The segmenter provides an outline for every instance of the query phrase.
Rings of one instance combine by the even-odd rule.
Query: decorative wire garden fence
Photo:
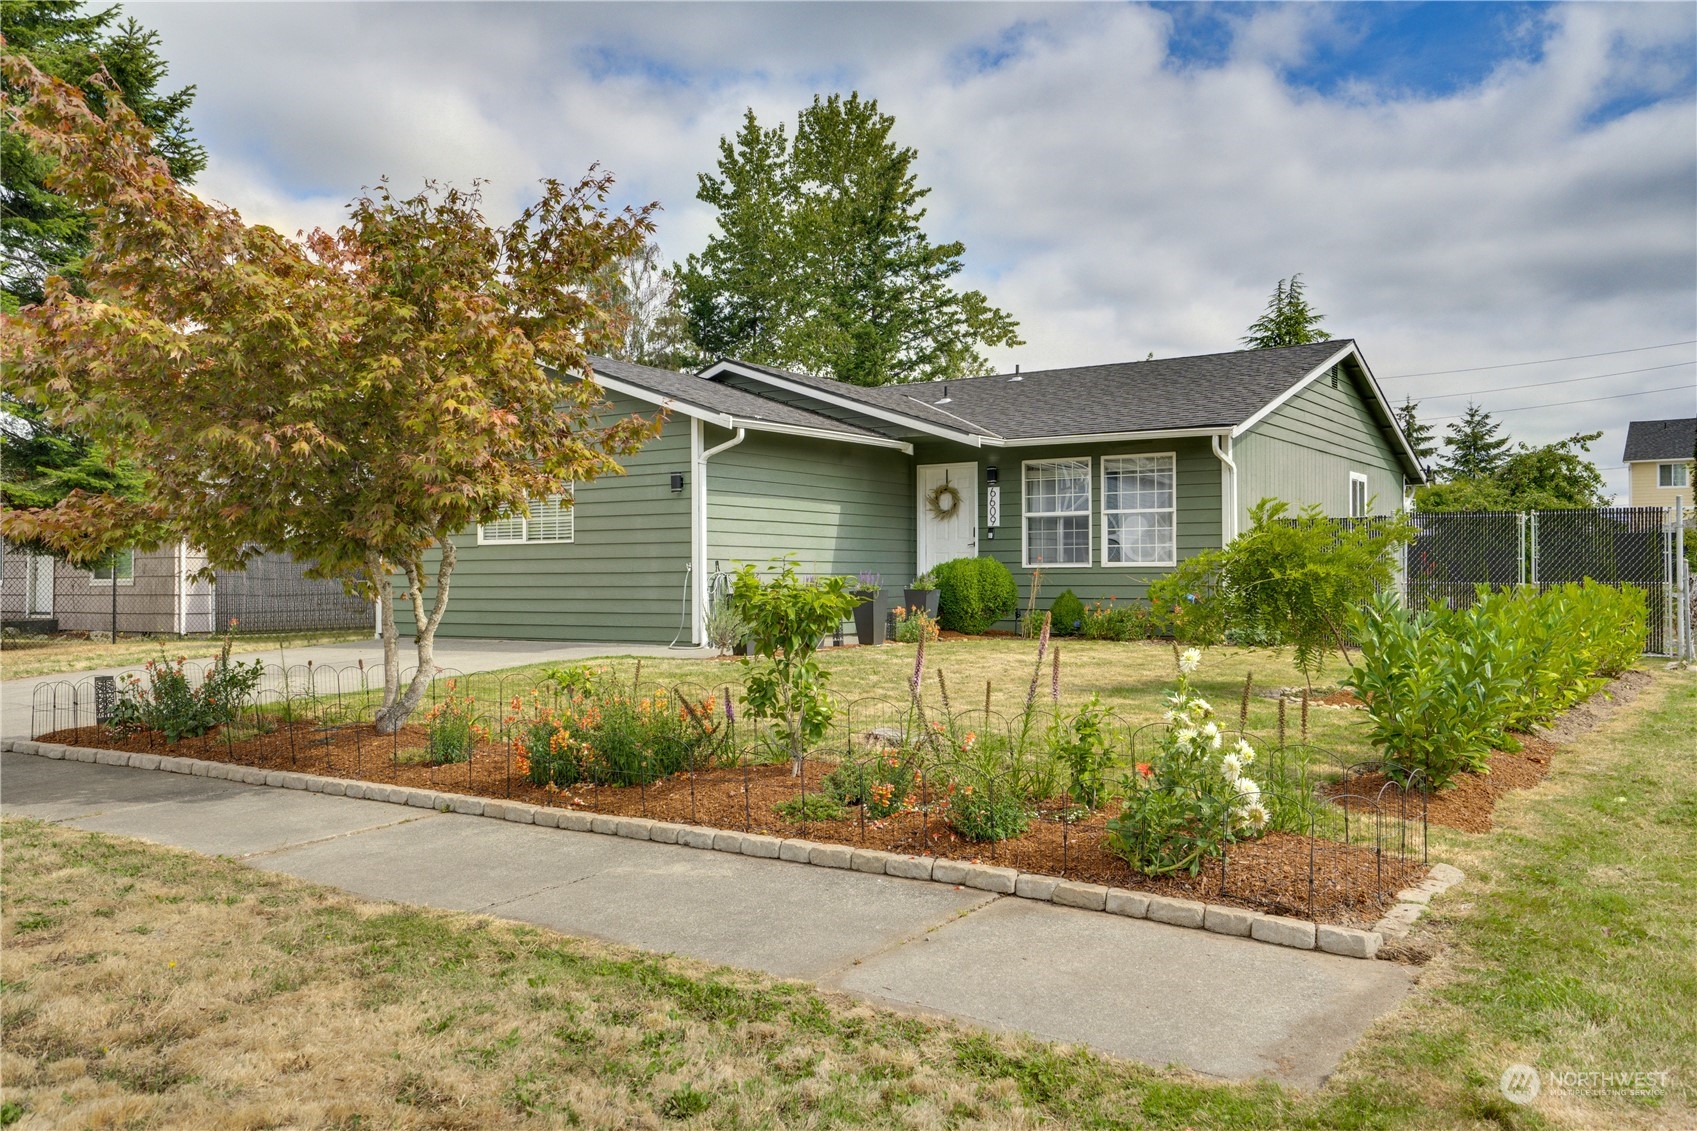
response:
[[[144,669],[110,682],[89,678],[38,684],[32,706],[32,735],[74,745],[181,753],[202,759],[581,809],[613,818],[627,816],[981,862],[1027,872],[1198,898],[1222,899],[1305,918],[1383,908],[1427,865],[1427,787],[1419,780],[1398,784],[1378,763],[1361,763],[1318,746],[1237,732],[1262,752],[1266,792],[1280,818],[1267,836],[1238,840],[1223,828],[1224,853],[1193,876],[1139,877],[1113,850],[1108,822],[1136,772],[1140,747],[1159,723],[1131,729],[1110,718],[1113,754],[1101,778],[1085,784],[1043,749],[1049,719],[999,713],[988,705],[932,711],[892,698],[867,697],[840,704],[828,736],[793,760],[771,724],[742,718],[736,685],[642,684],[640,671],[591,697],[558,682],[498,673],[437,672],[411,722],[387,735],[374,726],[384,682],[381,665],[266,664],[257,687],[213,730],[169,744],[157,730],[119,730],[115,702],[125,684],[150,678]],[[590,751],[574,727],[596,724],[602,749]],[[203,681],[213,662],[181,665],[190,685]],[[625,711],[626,729],[606,725],[610,711]]]

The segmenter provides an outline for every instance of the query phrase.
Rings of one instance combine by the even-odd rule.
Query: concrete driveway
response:
[[[657,645],[518,641],[490,639],[447,639],[436,642],[436,666],[461,675],[547,662],[575,663],[597,658],[629,656],[707,657],[716,654],[714,649]],[[0,737],[32,738],[31,705],[38,687],[64,682],[92,687],[93,678],[137,670],[138,664],[119,667],[47,675],[15,680],[0,680]],[[380,640],[368,639],[287,649],[286,655],[276,650],[232,655],[239,662],[259,661],[274,666],[285,660],[291,668],[311,664],[315,667],[351,667],[362,661],[368,669],[381,670],[382,648]],[[401,648],[402,664],[410,664],[411,646]]]
[[[1305,1088],[1318,1085],[1374,1019],[1398,1005],[1414,979],[1407,967],[1298,950],[923,881],[906,880],[225,781],[6,753],[0,756],[0,811],[242,859],[257,867],[340,887],[363,897],[487,914],[581,935],[806,980],[884,1004],[1073,1043],[1156,1066],[1175,1064],[1226,1080],[1264,1077]]]

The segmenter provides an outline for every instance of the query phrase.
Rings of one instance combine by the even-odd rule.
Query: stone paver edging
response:
[[[406,787],[149,753],[133,753],[4,738],[0,750],[56,759],[122,766],[384,802],[432,810],[807,864],[934,882],[1251,939],[1263,943],[1366,959],[1375,958],[1385,938],[1402,938],[1432,897],[1462,879],[1461,872],[1445,864],[1435,865],[1426,880],[1398,894],[1399,903],[1371,930],[1323,924],[1239,908],[1018,872],[1013,868],[680,824],[646,818],[610,815]]]

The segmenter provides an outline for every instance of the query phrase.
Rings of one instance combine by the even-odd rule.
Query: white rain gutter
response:
[[[1230,543],[1237,535],[1238,508],[1237,503],[1237,469],[1232,452],[1233,442],[1231,432],[1218,432],[1211,435],[1211,445],[1213,453],[1222,463],[1222,523],[1221,534],[1222,546]]]
[[[706,567],[708,556],[707,462],[714,456],[741,444],[746,437],[746,428],[738,427],[731,439],[710,449],[702,450],[703,439],[702,422],[693,418],[691,432],[694,482],[692,492],[694,508],[692,527],[694,590],[695,601],[693,643],[700,645],[705,644],[705,622],[708,598],[708,576]]]

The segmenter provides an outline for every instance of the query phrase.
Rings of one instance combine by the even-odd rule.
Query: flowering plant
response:
[[[928,615],[923,608],[917,607],[910,609],[898,606],[893,611],[895,622],[894,639],[900,643],[916,643],[922,638],[927,641],[935,641],[939,639],[940,631],[936,620]]]
[[[1167,697],[1166,726],[1149,761],[1136,764],[1121,814],[1107,824],[1111,847],[1140,871],[1152,875],[1200,871],[1203,860],[1221,855],[1226,844],[1262,833],[1272,820],[1260,786],[1248,773],[1257,753],[1244,739],[1230,741],[1213,717],[1212,705],[1191,690],[1190,677],[1200,666],[1201,656],[1195,648],[1181,654],[1176,689]]]
[[[451,679],[446,682],[446,694],[443,700],[432,707],[426,717],[427,730],[426,751],[429,763],[435,766],[468,761],[477,742],[490,740],[488,727],[477,721],[478,709],[476,698],[471,694],[456,696],[456,681]]]

